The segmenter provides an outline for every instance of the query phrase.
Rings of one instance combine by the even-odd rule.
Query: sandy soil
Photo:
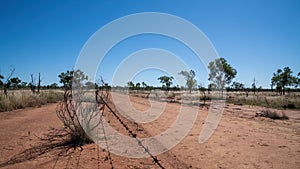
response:
[[[299,168],[300,164],[300,111],[283,111],[291,119],[283,121],[267,119],[262,117],[255,117],[256,113],[264,109],[263,107],[232,105],[226,105],[225,111],[218,127],[210,139],[206,142],[202,144],[197,143],[200,131],[207,116],[208,110],[206,107],[200,107],[196,121],[192,129],[184,140],[172,149],[154,158],[158,160],[156,163],[153,158],[147,158],[139,159],[127,158],[108,153],[105,149],[93,144],[84,145],[82,149],[78,148],[74,148],[69,149],[61,145],[53,145],[38,138],[50,132],[49,129],[53,127],[58,129],[63,127],[62,123],[58,119],[55,112],[56,104],[50,104],[39,108],[30,108],[26,109],[0,113],[0,168],[12,168],[16,169],[39,168],[54,168],[58,169],[65,168],[157,168],[248,168]],[[167,129],[173,123],[180,108],[180,105],[175,103],[167,103],[164,113],[159,118],[152,122],[144,124],[135,124],[120,116],[125,125],[139,137],[147,137],[155,135]],[[137,97],[131,97],[131,102],[136,109],[144,111],[150,107],[149,100]],[[110,125],[122,133],[128,132],[111,113],[107,111],[105,118],[110,121]],[[197,107],[187,106],[188,108],[197,109]],[[122,104],[122,100],[120,99],[118,104]]]

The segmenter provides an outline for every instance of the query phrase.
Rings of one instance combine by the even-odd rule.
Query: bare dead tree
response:
[[[40,72],[38,78],[37,92],[38,94],[40,91],[41,83]]]
[[[34,80],[34,77],[32,73],[31,75],[31,82],[29,83],[30,87],[31,90],[33,94],[35,94],[35,90],[36,88]]]
[[[3,86],[3,92],[6,97],[7,97],[7,91],[10,86],[11,82],[10,81],[11,76],[14,74],[15,70],[15,68],[11,68],[9,76],[7,76],[6,81]]]

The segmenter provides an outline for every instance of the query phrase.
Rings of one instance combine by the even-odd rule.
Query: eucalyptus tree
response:
[[[162,83],[162,88],[166,87],[167,91],[169,91],[170,87],[173,83],[172,80],[175,79],[171,76],[162,76],[157,79],[161,82],[159,83]]]
[[[177,74],[181,75],[184,76],[184,77],[186,81],[186,86],[188,87],[189,91],[190,94],[192,90],[195,86],[196,88],[197,82],[195,78],[195,74],[196,75],[194,71],[192,70],[188,71],[190,72],[186,71],[182,71]]]
[[[209,63],[208,67],[210,71],[208,81],[209,79],[212,83],[210,84],[215,84],[217,89],[221,89],[222,91],[222,97],[223,95],[223,91],[225,87],[225,86],[230,84],[233,78],[235,78],[235,77],[237,73],[236,69],[234,69],[231,65],[227,63],[226,59],[222,58],[218,58]]]
[[[298,83],[298,79],[297,77],[292,75],[293,72],[292,71],[289,67],[284,67],[282,71],[282,69],[277,69],[277,70],[274,74],[273,72],[273,76],[271,80],[271,87],[276,86],[277,91],[281,93],[281,95],[285,95],[285,91],[286,87],[290,86],[294,86],[297,87]],[[299,72],[298,75],[299,77]]]
[[[65,72],[63,72],[59,75],[57,76],[61,79],[60,80],[59,82],[63,84],[63,88],[65,89],[65,92],[72,89],[72,86],[75,85],[79,86],[82,85],[81,83],[87,80],[88,80],[88,76],[84,74],[85,73],[80,70],[71,70],[73,71],[68,70]]]

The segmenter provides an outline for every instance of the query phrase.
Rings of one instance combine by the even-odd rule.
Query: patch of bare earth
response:
[[[259,168],[299,168],[300,164],[300,111],[289,111],[285,110],[284,113],[291,118],[284,121],[267,119],[262,117],[255,117],[256,113],[264,109],[260,107],[251,106],[227,105],[219,126],[209,140],[202,144],[198,144],[198,138],[208,113],[208,109],[204,107],[200,109],[195,124],[185,139],[172,149],[155,157],[159,161],[155,163],[153,158],[136,159],[126,158],[111,154],[109,159],[107,151],[100,147],[94,144],[83,145],[82,149],[78,148],[66,148],[65,145],[56,145],[42,141],[37,137],[41,137],[49,132],[50,127],[59,128],[63,127],[55,112],[56,104],[50,104],[39,108],[30,108],[26,109],[0,113],[0,168],[10,168],[19,169],[36,168],[43,169],[54,168],[58,169],[65,168],[146,168],[161,168],[159,165],[165,168]],[[175,121],[180,109],[180,105],[176,103],[166,103],[165,109],[159,118],[152,122],[143,124],[135,124],[120,116],[121,119],[128,128],[139,137],[147,137],[155,135],[165,130]],[[138,97],[130,97],[132,104],[137,110],[145,111],[150,107],[150,103],[147,99]],[[108,110],[105,115],[105,119],[109,121],[110,125],[122,133],[128,132]],[[122,100],[117,104],[122,107]],[[197,109],[198,107],[189,106],[189,108]],[[121,94],[119,98],[123,99]]]

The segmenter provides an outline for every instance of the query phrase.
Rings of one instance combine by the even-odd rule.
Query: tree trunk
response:
[[[223,94],[224,88],[221,89],[221,95],[223,100]]]
[[[40,91],[41,81],[40,77],[40,73],[39,72],[39,76],[37,90],[38,90],[37,93],[41,92]]]
[[[5,96],[7,97],[7,89],[4,85],[4,91],[3,91]]]
[[[31,74],[31,80],[30,87],[33,94],[35,94],[35,88],[34,81],[33,74]]]

